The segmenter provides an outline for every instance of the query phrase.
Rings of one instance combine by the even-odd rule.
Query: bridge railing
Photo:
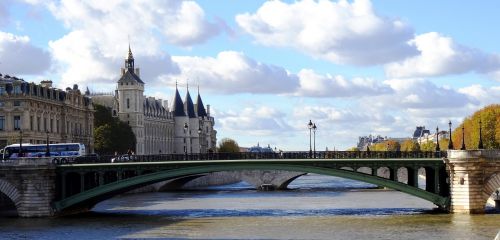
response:
[[[257,153],[249,152],[227,153],[205,153],[183,154],[168,154],[146,155],[114,155],[79,157],[63,161],[59,158],[53,158],[53,163],[57,164],[72,163],[76,164],[85,163],[107,163],[130,162],[149,162],[172,161],[186,161],[209,160],[233,160],[256,159],[408,159],[431,158],[439,158],[446,157],[447,151],[429,152],[423,152],[417,151],[413,152],[391,151],[320,151],[313,153],[306,151],[291,151],[289,152],[275,152]]]

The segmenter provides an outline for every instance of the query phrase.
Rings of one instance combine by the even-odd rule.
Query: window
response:
[[[34,117],[32,116],[30,116],[30,130],[33,131],[34,123],[33,124]]]
[[[56,120],[56,133],[59,133],[59,120]]]
[[[130,102],[128,98],[126,99],[127,103],[127,108],[130,108]]]
[[[5,106],[5,102],[4,101],[0,101],[0,107],[4,107]]]
[[[37,131],[41,131],[40,124],[41,124],[41,120],[40,117],[37,117]]]
[[[21,106],[21,101],[14,101],[13,105],[16,106]]]
[[[6,94],[5,87],[6,86],[0,86],[0,95],[5,95]]]
[[[19,85],[14,85],[13,88],[13,93],[16,94],[21,94],[21,86]]]
[[[0,116],[0,131],[6,130],[5,129],[5,116]]]
[[[50,119],[50,132],[54,132],[53,127],[54,127],[53,124],[53,119]]]
[[[44,118],[44,131],[47,132],[48,131],[47,122],[47,118]]]
[[[21,128],[21,116],[14,116],[14,130],[20,130]]]

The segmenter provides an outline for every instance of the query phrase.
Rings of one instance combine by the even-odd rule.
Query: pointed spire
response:
[[[189,91],[187,91],[185,100],[184,104],[185,110],[189,118],[196,118],[196,115],[194,109],[194,105],[189,93]]]
[[[204,107],[204,105],[201,98],[199,91],[199,84],[198,86],[198,94],[196,104],[196,112],[198,117],[207,117],[207,113]]]
[[[174,117],[185,116],[186,116],[186,114],[184,110],[184,105],[181,98],[177,88],[177,81],[176,84],[176,89],[174,98],[173,102],[172,111],[174,115]]]
[[[128,55],[127,59],[132,59],[133,60],[134,59],[131,49],[130,44],[129,42]]]

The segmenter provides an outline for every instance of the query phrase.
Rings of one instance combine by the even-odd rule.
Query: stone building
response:
[[[117,83],[117,87],[114,94],[91,94],[94,102],[111,108],[113,115],[130,125],[136,137],[136,143],[135,150],[136,154],[152,154],[175,153],[179,154],[190,153],[203,153],[215,150],[216,142],[216,130],[214,130],[215,119],[210,115],[210,106],[204,107],[199,91],[196,103],[194,105],[188,89],[184,101],[181,98],[177,86],[174,96],[171,109],[168,105],[168,101],[145,96],[144,93],[145,82],[140,78],[140,69],[135,67],[135,61],[131,50],[129,46],[129,51],[125,61],[124,68],[121,69],[121,75]]]
[[[41,84],[29,83],[19,78],[0,74],[0,147],[10,144],[17,143],[22,139],[22,143],[42,144],[46,143],[48,138],[50,143],[59,143],[76,142],[85,144],[87,152],[92,153],[94,148],[93,131],[93,124],[94,112],[92,103],[89,97],[82,95],[77,85],[65,90],[57,89],[52,87],[52,81],[42,81]]]

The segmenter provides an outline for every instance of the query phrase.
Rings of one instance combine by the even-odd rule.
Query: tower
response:
[[[173,154],[185,154],[189,153],[188,148],[189,150],[188,142],[189,120],[184,109],[184,104],[181,98],[176,83],[176,88],[174,98],[172,102],[172,112],[174,120],[174,139]]]
[[[140,78],[139,68],[134,68],[134,58],[129,44],[129,49],[128,54],[125,59],[124,66],[121,70],[121,76],[117,83],[118,113],[119,119],[129,124],[136,137],[136,146],[130,146],[131,149],[135,148],[135,154],[144,154],[144,116],[143,112],[144,94],[144,83]]]

